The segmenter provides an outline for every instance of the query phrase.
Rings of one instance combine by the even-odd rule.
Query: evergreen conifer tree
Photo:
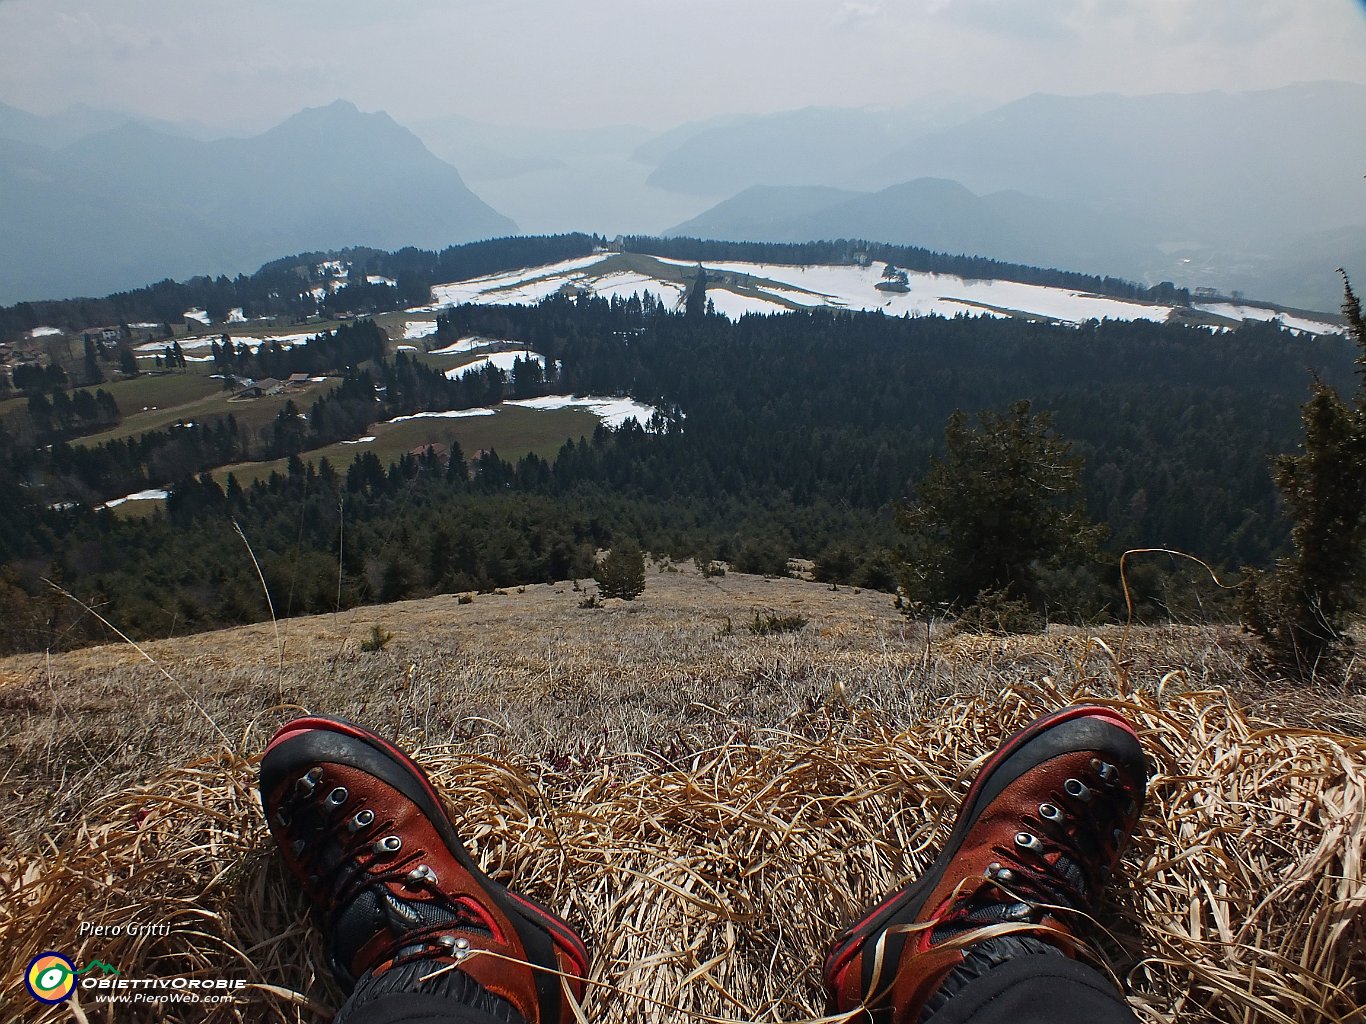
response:
[[[945,429],[946,454],[932,460],[912,502],[897,509],[897,523],[908,536],[900,579],[902,592],[911,602],[963,609],[992,605],[992,618],[1001,619],[1003,609],[1019,628],[1041,625],[1054,604],[1070,595],[1052,593],[1049,582],[1060,570],[1091,565],[1107,529],[1089,521],[1076,495],[1082,468],[1082,458],[1071,456],[1071,444],[1055,434],[1049,413],[1032,414],[1029,401],[1018,401],[1004,415],[986,410],[978,415],[979,427],[973,430],[962,411],[953,413]]]
[[[604,559],[595,567],[594,576],[599,585],[600,595],[604,598],[619,598],[630,601],[643,592],[645,585],[645,571],[643,551],[635,541],[622,541],[614,545]]]
[[[1246,571],[1241,604],[1245,624],[1267,644],[1275,661],[1284,669],[1305,678],[1332,671],[1351,643],[1345,632],[1348,616],[1359,609],[1366,584],[1366,325],[1359,300],[1344,275],[1345,296],[1343,310],[1350,335],[1357,346],[1358,390],[1350,406],[1331,385],[1315,378],[1309,400],[1302,408],[1304,435],[1300,454],[1276,457],[1271,474],[1292,519],[1293,554],[1280,560],[1271,572]]]

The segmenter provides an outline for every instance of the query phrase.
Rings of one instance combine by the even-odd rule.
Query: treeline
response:
[[[329,332],[320,332],[305,344],[288,346],[275,342],[253,348],[240,341],[234,344],[227,333],[211,343],[210,353],[216,372],[255,379],[273,378],[282,380],[297,372],[315,375],[335,373],[349,367],[384,358],[387,336],[371,320],[361,320]]]
[[[1078,290],[1117,297],[1158,303],[1188,305],[1192,293],[1167,281],[1151,288],[1115,277],[1033,267],[976,256],[945,254],[921,248],[851,239],[844,239],[799,243],[738,242],[677,237],[627,236],[616,243],[625,251],[692,261],[739,261],[802,265],[854,263],[858,258],[887,263],[912,271],[947,274],[969,279],[1002,280]]]
[[[49,326],[73,332],[92,326],[124,325],[137,322],[179,323],[188,309],[204,309],[214,324],[225,322],[231,310],[240,308],[247,318],[275,317],[298,322],[315,313],[330,317],[346,313],[371,313],[429,303],[431,285],[524,266],[552,262],[591,252],[602,240],[589,235],[572,235],[498,239],[451,247],[438,253],[409,247],[394,253],[368,248],[345,249],[338,253],[305,253],[272,261],[251,275],[196,277],[183,282],[168,280],[99,298],[23,302],[0,309],[0,340],[16,340],[34,327]],[[347,284],[333,292],[322,286],[329,279],[316,268],[333,259],[351,265]],[[370,275],[392,279],[394,285],[368,282]]]
[[[1144,321],[1091,323],[1075,329],[996,318],[892,318],[877,314],[817,311],[741,319],[673,314],[651,299],[552,298],[537,307],[460,307],[441,317],[443,332],[485,334],[530,343],[561,375],[537,386],[591,394],[629,394],[662,410],[646,431],[633,423],[564,443],[552,459],[530,455],[512,464],[489,452],[467,465],[458,450],[447,463],[433,455],[384,467],[369,453],[339,470],[291,459],[289,472],[248,488],[182,473],[165,515],[130,521],[85,509],[47,510],[48,493],[8,462],[0,484],[0,513],[15,524],[0,541],[18,622],[36,623],[52,607],[41,578],[60,579],[140,636],[215,626],[264,616],[265,603],[228,518],[242,524],[263,564],[277,612],[320,611],[336,606],[340,555],[342,604],[586,575],[592,550],[631,537],[658,554],[728,560],[744,571],[782,572],[790,557],[814,557],[819,577],[873,587],[892,584],[898,539],[891,516],[895,503],[914,494],[953,410],[1003,409],[1022,397],[1054,413],[1055,426],[1087,460],[1082,485],[1092,519],[1109,524],[1111,556],[1129,546],[1163,546],[1191,552],[1220,567],[1270,564],[1285,547],[1288,532],[1267,467],[1271,455],[1294,449],[1310,374],[1341,386],[1352,382],[1352,348],[1344,338],[1298,338],[1270,324],[1228,333]],[[451,382],[405,356],[351,371],[336,392],[307,412],[282,410],[277,450],[303,449],[340,425],[446,402],[482,404],[507,395],[515,382],[490,372]],[[76,609],[55,626],[29,625],[24,642],[81,642],[101,635]],[[1093,598],[1097,609],[1123,607],[1113,578]]]

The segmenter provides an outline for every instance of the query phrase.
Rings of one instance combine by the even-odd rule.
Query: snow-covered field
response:
[[[1247,319],[1262,321],[1278,320],[1288,329],[1314,334],[1341,333],[1342,326],[1325,321],[1311,319],[1257,306],[1251,306],[1229,303],[1196,303],[1193,308],[1238,321]]]
[[[494,353],[445,371],[445,377],[455,380],[467,373],[482,370],[491,365],[510,374],[513,370],[515,362],[520,359],[524,362],[531,360],[540,363],[544,369],[545,357],[529,350],[525,351]]]
[[[260,346],[278,342],[283,347],[287,348],[306,343],[318,335],[314,332],[260,337],[230,336],[234,348],[240,344],[255,352]],[[221,343],[221,336],[214,336],[190,339],[179,339],[180,348],[185,352],[211,349],[214,343]],[[171,339],[140,344],[133,349],[137,353],[147,355],[160,355],[171,342]]]
[[[29,333],[29,337],[34,338],[56,336],[63,334],[62,330],[58,328],[47,326],[34,327]]]
[[[436,330],[436,322],[432,320],[411,320],[404,323],[404,340],[418,340],[433,335]]]
[[[950,317],[965,312],[1001,316],[1012,310],[1075,324],[1093,318],[1166,320],[1172,307],[1135,302],[1069,290],[1009,281],[966,279],[948,275],[908,272],[909,293],[887,293],[878,290],[886,264],[874,262],[871,266],[837,265],[797,266],[726,261],[703,264],[708,273],[739,277],[762,298],[749,298],[709,284],[707,292],[719,311],[732,315],[721,303],[743,311],[770,312],[761,303],[786,304],[804,308],[826,307],[869,311],[878,310],[894,316],[936,314]],[[660,262],[684,268],[695,267],[695,263],[660,258]]]
[[[429,354],[435,356],[459,355],[492,345],[507,343],[500,339],[471,335],[459,339],[452,343],[439,349],[430,350]]]
[[[562,396],[554,395],[537,398],[507,401],[502,404],[538,410],[550,410],[568,408],[585,408],[592,412],[609,426],[618,427],[628,419],[634,418],[644,427],[649,421],[657,409],[628,398],[616,398],[585,396]]]
[[[496,410],[492,408],[473,408],[473,409],[438,411],[426,411],[394,418],[385,422],[389,424],[395,424],[420,419],[446,419],[490,416],[495,414]]]
[[[498,273],[432,287],[433,301],[438,306],[473,302],[483,304],[533,304],[556,293],[566,284],[572,284],[588,276],[583,272],[604,260],[605,255],[595,254],[545,266]]]
[[[587,409],[609,426],[619,426],[628,419],[634,418],[644,427],[657,410],[628,398],[553,395],[537,398],[505,401],[499,406],[435,412],[424,412],[390,419],[386,424],[396,424],[418,419],[446,419],[491,416],[496,415],[502,406],[512,406],[541,411],[575,408]],[[342,443],[356,444],[374,441],[372,436]]]
[[[907,271],[908,293],[882,292],[875,287],[882,281],[886,264],[801,266],[727,261],[703,262],[710,279],[706,293],[718,312],[733,319],[752,313],[764,314],[815,308],[881,311],[892,316],[1029,315],[1074,325],[1093,319],[1166,321],[1173,307],[1060,288],[1002,280],[967,279],[949,275]],[[631,256],[633,269],[624,271],[620,254],[601,253],[548,265],[499,273],[433,287],[434,308],[456,304],[533,304],[562,291],[622,298],[649,292],[671,309],[679,304],[686,290],[674,277],[691,278],[697,262],[649,256]],[[1239,321],[1245,317],[1269,319],[1278,315],[1274,310],[1212,302],[1194,307]],[[1279,317],[1288,328],[1314,333],[1336,332],[1341,328],[1330,322],[1284,314]],[[652,264],[658,268],[658,277],[648,273]],[[409,312],[431,312],[431,306]]]
[[[147,489],[123,497],[112,499],[98,507],[103,508],[113,508],[130,501],[159,500],[165,500],[168,496],[168,491],[164,489]]]

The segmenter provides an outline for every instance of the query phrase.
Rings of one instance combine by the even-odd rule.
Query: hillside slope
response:
[[[1234,630],[1187,627],[1013,638],[950,637],[905,623],[882,595],[738,575],[706,580],[686,568],[650,574],[641,599],[587,610],[571,582],[458,600],[452,596],[281,623],[278,643],[269,624],[149,644],[155,667],[128,645],[0,661],[0,720],[6,737],[0,885],[0,944],[8,961],[24,963],[43,948],[116,965],[127,978],[206,976],[248,980],[235,1006],[158,1006],[158,1020],[323,1020],[339,1002],[317,943],[273,853],[254,793],[254,758],[274,728],[304,708],[352,717],[417,749],[494,873],[558,907],[585,933],[596,962],[589,1020],[676,1021],[701,1012],[726,1019],[807,1020],[821,1013],[818,957],[835,930],[860,907],[925,864],[977,762],[1009,731],[1039,712],[1080,698],[1115,701],[1139,725],[1153,768],[1146,814],[1115,887],[1106,958],[1128,984],[1142,1020],[1320,1021],[1361,1011],[1366,907],[1366,701],[1329,693],[1282,695],[1247,676],[1247,641]],[[13,971],[0,998],[5,1019],[57,1019],[29,999]],[[802,631],[760,637],[745,628],[757,608],[809,617]],[[78,937],[78,924],[168,923],[166,936]],[[378,654],[360,650],[373,625],[394,635]],[[80,993],[92,1021],[106,1010]]]

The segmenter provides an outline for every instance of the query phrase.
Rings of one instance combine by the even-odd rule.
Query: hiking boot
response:
[[[582,998],[589,957],[581,939],[570,926],[530,899],[509,891],[483,874],[471,859],[427,776],[402,750],[353,723],[308,716],[285,725],[268,744],[260,765],[262,807],[286,865],[305,891],[325,936],[334,973],[347,993],[367,974],[367,984],[392,970],[391,978],[440,972],[448,977],[458,971],[462,999],[509,1020],[508,1006],[528,1024],[568,1024],[575,1016],[561,989],[561,971],[576,1000]],[[418,962],[431,965],[431,972],[409,971]]]
[[[1135,731],[1117,712],[1102,707],[1075,706],[1041,717],[1006,740],[985,765],[967,793],[944,849],[919,879],[885,898],[836,940],[822,967],[832,1012],[843,1013],[863,1008],[877,1024],[914,1024],[936,1010],[953,990],[1011,957],[1034,952],[1077,957],[1078,927],[1092,914],[1140,815],[1146,784],[1145,760]]]

